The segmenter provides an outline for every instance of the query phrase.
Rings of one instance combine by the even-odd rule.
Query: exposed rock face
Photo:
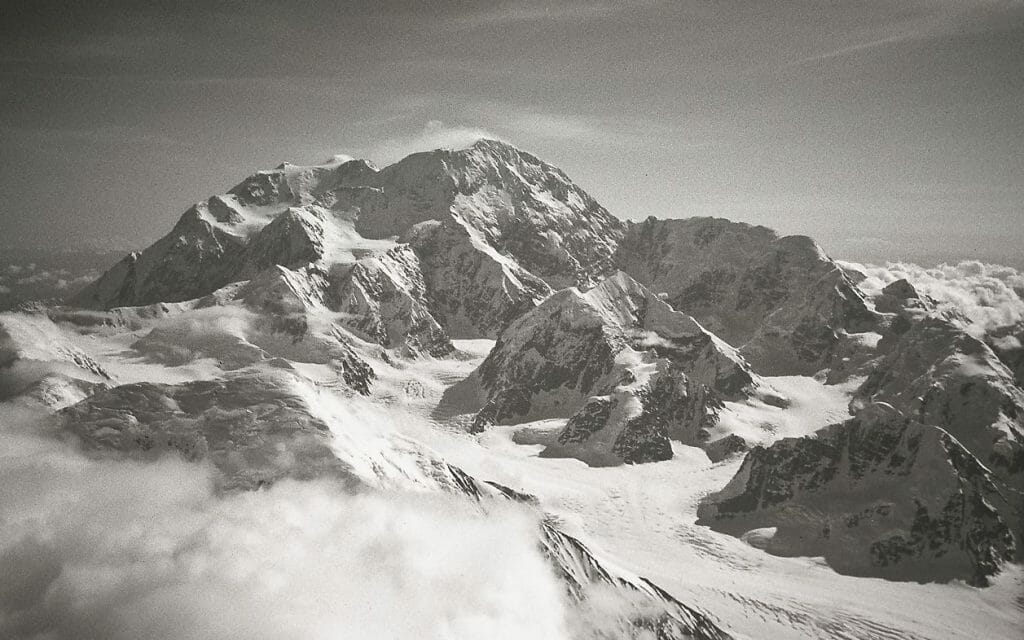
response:
[[[277,265],[292,268],[298,268],[325,258],[325,239],[327,235],[325,211],[314,208],[290,208],[270,222],[255,235],[247,248],[250,263],[257,269],[264,269]]]
[[[76,296],[75,303],[88,308],[106,308],[188,300],[206,295],[227,284],[248,278],[251,263],[261,266],[272,264],[294,265],[297,260],[314,254],[301,232],[300,226],[314,224],[307,214],[289,208],[311,205],[317,197],[335,188],[369,179],[374,171],[362,160],[319,167],[297,167],[284,164],[276,170],[254,174],[225,194],[197,204],[186,211],[172,231],[144,251],[131,254]],[[286,216],[259,241],[256,254],[249,250],[250,241],[276,217],[287,212]]]
[[[426,290],[418,258],[408,245],[401,245],[385,253],[362,259],[350,266],[345,266],[333,274],[330,292],[330,307],[349,316],[344,322],[347,327],[370,340],[387,347],[400,347],[411,355],[422,353],[438,356],[448,353],[453,349],[447,333],[430,314],[425,297]]]
[[[428,221],[415,226],[401,239],[409,243],[419,258],[431,313],[454,338],[496,338],[508,324],[534,307],[552,292],[546,283],[481,241],[460,224],[453,221]]]
[[[999,476],[1018,488],[1024,488],[1024,393],[1014,382],[1013,375],[984,343],[943,318],[929,317],[911,324],[903,333],[890,333],[880,343],[879,348],[885,353],[857,392],[855,404],[882,400],[922,423],[936,425],[946,430]]]
[[[912,284],[905,279],[899,279],[884,287],[881,292],[874,300],[876,310],[882,313],[893,313],[909,317],[917,317],[934,310],[934,303],[926,297],[920,295]]]
[[[772,230],[713,218],[661,220],[651,218],[641,223],[630,223],[616,253],[617,266],[654,291],[666,293],[666,300],[675,308],[691,315],[716,335],[738,348],[757,372],[770,375],[811,374],[830,365],[842,349],[842,333],[875,330],[878,320],[851,279],[808,238],[801,236],[778,237]]]
[[[523,268],[556,288],[593,283],[595,277],[611,271],[612,256],[623,225],[558,169],[508,144],[491,140],[481,140],[468,149],[436,151],[414,154],[380,171],[374,184],[382,189],[386,197],[376,204],[362,209],[355,229],[371,239],[395,235],[416,224],[427,220],[456,221],[484,243],[512,258]]]
[[[261,313],[277,315],[297,315],[313,309],[326,307],[326,298],[330,285],[329,274],[321,268],[311,265],[294,270],[281,266],[275,266],[262,271],[238,289],[235,298],[242,301],[250,308]]]
[[[985,342],[1014,375],[1017,385],[1024,388],[1024,324],[1019,324],[1014,326],[1002,328],[991,333],[986,337]]]
[[[777,528],[766,544],[766,551],[780,555],[823,556],[838,572],[903,580],[942,581],[961,579],[981,586],[1016,554],[1014,523],[1019,521],[1013,499],[983,465],[947,431],[906,418],[886,404],[868,406],[849,421],[826,428],[812,437],[782,440],[767,448],[757,447],[748,454],[735,478],[720,492],[710,497],[700,508],[698,523],[738,536],[755,529]]]
[[[186,213],[171,232],[144,251],[130,254],[95,282],[76,295],[75,301],[82,306],[92,308],[151,304],[162,301],[179,301],[200,297],[233,281],[244,266],[244,240],[223,230],[204,219],[193,209]]]
[[[416,154],[380,171],[360,160],[310,167],[286,165],[251,176],[228,192],[192,206],[169,234],[146,250],[129,256],[76,296],[76,304],[94,309],[196,300],[237,281],[251,280],[282,293],[283,281],[307,303],[354,315],[346,325],[384,346],[437,355],[451,350],[445,328],[462,337],[495,337],[515,318],[532,308],[556,287],[592,283],[607,273],[623,225],[557,169],[505,143],[483,140],[467,149]],[[402,236],[414,250],[396,248],[393,238]]]
[[[920,297],[915,287],[908,281],[904,277],[891,283],[882,289],[882,294],[893,297],[898,300],[918,299]]]
[[[586,293],[571,288],[555,294],[531,312],[510,325],[486,360],[463,386],[478,384],[486,396],[474,427],[551,417],[572,416],[556,446],[549,448],[546,455],[574,455],[597,465],[662,460],[671,457],[670,436],[691,444],[703,444],[723,399],[743,398],[766,389],[735,351],[707,332],[691,318],[672,309],[621,271]]]
[[[541,542],[542,549],[566,587],[569,598],[582,605],[585,610],[594,587],[608,589],[620,599],[621,610],[625,611],[617,629],[593,629],[603,637],[628,638],[656,638],[660,640],[681,640],[685,639],[726,640],[731,637],[707,614],[684,604],[651,582],[641,577],[629,576],[603,563],[578,539],[565,533],[549,523],[543,523]],[[598,606],[608,606],[603,600]]]
[[[172,450],[188,460],[209,459],[223,475],[222,487],[226,489],[253,489],[286,477],[304,479],[327,476],[353,481],[349,468],[332,453],[329,427],[314,414],[294,385],[294,377],[287,371],[270,371],[232,374],[221,380],[192,382],[180,385],[141,383],[123,385],[100,392],[62,411],[63,428],[80,437],[87,447],[101,451],[113,451],[152,460]]]

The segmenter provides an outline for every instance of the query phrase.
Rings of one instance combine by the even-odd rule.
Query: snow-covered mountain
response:
[[[454,338],[496,338],[511,321],[531,309],[550,294],[552,290],[544,281],[486,243],[464,226],[453,220],[443,221],[430,220],[413,226],[400,239],[408,243],[418,257],[426,291],[427,303],[433,315]]]
[[[1001,328],[986,337],[986,343],[1000,359],[1013,373],[1018,386],[1024,388],[1024,323]]]
[[[848,334],[876,331],[879,322],[848,273],[827,256],[811,239],[804,236],[779,236],[768,228],[713,218],[666,220],[648,219],[640,223],[630,223],[616,253],[617,266],[657,293],[664,293],[670,305],[693,316],[712,332],[738,349],[757,371],[766,375],[810,375],[846,357],[850,344]]]
[[[322,259],[334,260],[342,256],[327,256],[332,241],[344,237],[357,242],[346,243],[348,252],[361,246],[342,205],[327,210],[316,203],[319,197],[338,191],[347,192],[352,184],[365,182],[375,171],[365,162],[353,161],[306,167],[284,164],[274,170],[258,172],[231,189],[227,194],[212,197],[189,208],[170,232],[144,251],[131,254],[76,296],[75,303],[92,308],[106,308],[188,300],[208,294],[229,283],[247,279],[262,267],[277,264],[291,266]]]
[[[364,161],[335,162],[311,168],[285,164],[272,171],[257,172],[228,192],[190,207],[169,234],[144,251],[130,255],[78,295],[75,302],[94,309],[181,301],[205,296],[233,282],[250,280],[277,287],[283,277],[310,304],[351,315],[348,327],[388,348],[407,347],[436,355],[449,348],[445,327],[459,337],[495,337],[512,319],[546,297],[554,287],[593,283],[608,271],[622,224],[555,168],[507,144],[485,139],[465,150],[418,153],[379,171]]]
[[[989,468],[1019,489],[1024,488],[1024,391],[1016,384],[1013,374],[986,344],[943,318],[925,317],[920,321],[899,327],[879,341],[879,349],[884,352],[855,394],[854,404],[883,401],[924,423],[940,426],[951,434]]]
[[[838,572],[910,580],[962,580],[982,586],[1007,563],[1015,559],[1019,545],[1019,495],[1007,490],[977,458],[946,430],[908,418],[885,403],[867,405],[852,420],[823,429],[810,438],[788,439],[751,451],[730,483],[701,506],[701,521],[715,529],[737,535],[778,555],[823,556]]]
[[[479,431],[495,423],[525,422],[552,417],[570,417],[565,428],[545,455],[569,455],[597,464],[646,462],[671,458],[670,438],[692,445],[705,446],[724,401],[756,397],[784,402],[751,370],[735,350],[705,330],[692,318],[675,310],[621,271],[586,292],[571,288],[560,291],[508,327],[477,371],[450,391],[454,394],[471,394],[478,389],[483,403],[472,425]]]
[[[59,408],[85,397],[109,384],[111,376],[99,362],[75,344],[70,337],[49,319],[28,314],[10,313],[3,315],[0,321],[0,383],[0,401],[17,401],[38,403],[48,408]]]
[[[589,284],[611,269],[612,257],[623,225],[560,170],[508,144],[491,140],[481,140],[467,149],[436,151],[414,154],[380,171],[375,181],[384,196],[363,208],[356,222],[356,230],[368,237],[386,238],[398,234],[420,222],[453,220],[465,228],[476,240],[511,258],[554,288]]]
[[[479,501],[486,508],[507,499],[537,507],[537,498],[497,483],[475,478],[416,441],[373,427],[372,416],[340,411],[283,359],[277,359],[267,368],[250,368],[226,373],[221,379],[192,381],[179,384],[130,383],[106,389],[58,412],[58,429],[77,438],[86,451],[107,458],[113,456],[136,460],[156,460],[172,452],[190,461],[208,461],[217,471],[217,489],[223,492],[260,489],[287,478],[302,480],[334,479],[353,492],[385,488],[399,488],[452,493]],[[685,605],[648,580],[607,563],[550,518],[540,522],[536,541],[571,601],[582,607],[610,607],[604,627],[594,627],[594,633],[614,633],[616,637],[645,638],[651,632],[662,638],[724,640],[730,637],[711,616],[695,607]]]
[[[570,637],[967,638],[983,626],[999,638],[1024,625],[1013,607],[1024,531],[1024,402],[1020,318],[995,328],[974,326],[946,299],[940,305],[907,277],[869,291],[864,274],[829,259],[812,240],[718,218],[619,222],[560,170],[504,142],[482,140],[465,149],[419,152],[385,168],[341,157],[315,167],[283,164],[189,208],[167,236],[118,263],[67,305],[0,314],[0,436],[19,446],[31,439],[30,461],[49,447],[79,456],[35,473],[40,477],[69,468],[140,469],[178,458],[212,483],[216,501],[242,495],[259,505],[276,486],[327,483],[343,492],[432,509],[431,496],[449,496],[501,524],[507,511],[528,522],[528,546],[544,557]],[[420,559],[371,549],[375,561],[421,568]],[[979,593],[958,585],[918,585],[952,580],[991,586]],[[503,539],[487,541],[488,555],[504,549]],[[0,588],[0,636],[8,625]],[[892,578],[867,584],[849,575]]]

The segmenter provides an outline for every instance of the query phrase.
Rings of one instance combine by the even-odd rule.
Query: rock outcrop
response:
[[[414,226],[401,238],[412,247],[419,259],[425,287],[427,303],[433,316],[455,338],[496,338],[512,321],[530,310],[551,293],[551,289],[545,282],[480,240],[463,226],[453,221],[427,221]]]
[[[481,391],[483,404],[473,424],[479,430],[496,423],[513,423],[552,417],[570,417],[569,423],[546,455],[573,455],[596,465],[663,460],[672,456],[669,437],[691,444],[703,445],[723,401],[759,395],[771,399],[772,393],[733,349],[706,331],[690,317],[677,312],[621,271],[587,292],[569,289],[556,293],[531,312],[509,326],[485,361],[453,394],[477,385]]]
[[[1024,392],[1016,385],[1013,375],[984,342],[970,335],[954,323],[939,317],[928,317],[908,325],[903,332],[890,332],[878,345],[884,354],[874,365],[872,371],[856,392],[854,406],[879,401],[887,403],[924,424],[936,425],[949,432],[974,455],[998,475],[1019,489],[1024,488]]]
[[[368,238],[381,238],[399,234],[414,225],[429,220],[445,222],[453,219],[481,242],[516,261],[525,270],[546,281],[553,289],[589,284],[612,269],[612,257],[623,225],[583,190],[574,184],[562,171],[506,143],[483,139],[466,149],[433,151],[414,154],[380,171],[374,183],[386,197],[361,211],[355,229]]]
[[[630,223],[616,253],[616,265],[653,291],[665,294],[665,300],[678,310],[693,316],[706,328],[737,348],[757,372],[767,375],[811,375],[846,356],[845,334],[876,330],[879,320],[845,271],[825,255],[811,239],[803,236],[778,237],[771,229],[713,218],[666,220],[648,219],[640,223]]]
[[[384,253],[364,258],[350,265],[339,266],[331,275],[328,294],[328,307],[343,314],[342,323],[358,335],[389,348],[399,348],[409,355],[427,354],[440,356],[450,352],[453,348],[447,333],[430,313],[426,299],[426,289],[418,258],[408,245],[401,245]]]
[[[758,447],[749,452],[736,476],[722,491],[709,497],[700,507],[698,523],[739,537],[756,530],[766,551],[780,555],[822,556],[838,572],[901,580],[934,581],[962,580],[981,586],[1007,562],[1014,559],[1020,540],[1018,505],[980,461],[946,430],[905,417],[889,405],[875,404],[865,408],[849,421],[829,427],[810,437],[780,440],[768,448]]]

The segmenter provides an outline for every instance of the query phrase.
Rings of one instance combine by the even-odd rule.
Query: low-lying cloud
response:
[[[22,264],[11,263],[0,267],[0,298],[0,310],[14,307],[19,303],[29,300],[60,299],[76,292],[100,275],[100,269],[93,268],[45,267],[33,262]]]
[[[333,483],[283,481],[264,491],[217,496],[212,490],[212,469],[169,457],[153,463],[92,459],[57,439],[39,435],[51,428],[48,418],[0,404],[0,620],[0,638],[104,639],[245,637],[260,640],[291,638],[566,638],[563,592],[536,545],[536,521],[512,504],[484,513],[468,500],[438,494],[370,493],[352,496]]]
[[[933,299],[941,310],[960,311],[968,321],[968,329],[977,335],[982,335],[1000,328],[1024,322],[1024,274],[1014,268],[973,261],[963,261],[955,265],[943,264],[933,268],[927,268],[909,263],[889,263],[883,266],[846,263],[868,276],[859,286],[869,295],[877,296],[885,286],[901,278],[908,280],[919,292]]]

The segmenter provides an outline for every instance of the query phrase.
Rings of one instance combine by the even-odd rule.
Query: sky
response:
[[[385,165],[412,151],[464,144],[481,135],[500,138],[557,165],[619,218],[720,216],[813,236],[833,257],[861,261],[907,260],[927,264],[971,258],[1024,267],[1024,2],[1006,0],[731,0],[508,2],[256,2],[216,3],[3,2],[0,11],[0,246],[138,249],[166,233],[189,204],[226,190],[254,171],[288,161],[307,165],[341,152]]]

